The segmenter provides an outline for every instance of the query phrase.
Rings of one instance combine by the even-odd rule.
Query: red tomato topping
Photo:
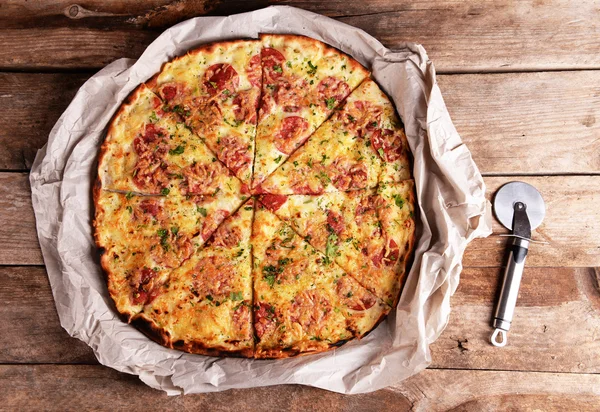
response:
[[[235,69],[229,64],[225,63],[213,64],[208,68],[204,76],[205,79],[204,84],[206,87],[208,92],[213,96],[227,89],[230,93],[234,93],[239,83],[239,77]]]
[[[261,52],[263,68],[266,79],[273,81],[279,78],[283,75],[283,63],[285,62],[285,58],[282,53],[275,49],[271,48],[263,48]]]
[[[175,84],[168,83],[161,87],[159,91],[159,93],[163,99],[167,102],[174,100],[177,95],[178,91],[177,85]]]
[[[308,121],[301,117],[297,116],[290,116],[283,119],[281,128],[275,136],[275,144],[278,150],[289,155],[309,136],[305,136],[305,132],[308,128]]]
[[[287,200],[287,196],[274,194],[267,194],[260,197],[260,201],[270,210],[274,212],[278,210]]]

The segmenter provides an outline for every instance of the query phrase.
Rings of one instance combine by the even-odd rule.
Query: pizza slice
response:
[[[268,34],[261,36],[263,47],[261,54],[263,71],[262,97],[256,139],[256,149],[253,186],[257,186],[280,165],[318,128],[351,91],[355,88],[369,75],[368,71],[352,58],[337,50],[318,41],[301,36]]]
[[[265,180],[254,192],[278,194],[317,194],[336,191],[346,191],[376,187],[379,181],[399,181],[410,177],[410,165],[408,159],[408,148],[401,125],[388,98],[371,79],[366,79],[345,101],[343,106],[314,133],[303,146],[293,153],[287,161]]]
[[[279,217],[287,222],[315,248],[335,262],[362,285],[391,306],[395,305],[401,287],[407,259],[413,245],[414,233],[412,181],[406,181],[401,183],[382,186],[378,191],[374,189],[348,192],[334,192],[316,196],[302,195],[265,195],[258,198]]]
[[[239,195],[203,196],[137,196],[107,191],[97,188],[95,193],[96,215],[94,222],[96,243],[103,251],[101,263],[108,276],[109,291],[114,300],[119,311],[129,317],[138,312],[147,301],[151,300],[170,270],[178,267],[192,255],[213,233],[222,222],[243,203],[244,197]]]
[[[176,114],[164,111],[161,100],[145,86],[141,85],[129,98],[113,119],[106,138],[102,146],[99,161],[99,179],[104,189],[145,194],[166,195],[210,195],[221,191],[231,194],[245,190],[243,184],[219,161],[198,136],[194,135]]]
[[[167,282],[163,283],[157,297],[147,304],[141,313],[134,318],[134,324],[165,346],[194,353],[216,356],[224,354],[252,357],[254,345],[252,329],[252,268],[250,239],[254,200],[248,200],[235,214],[225,220],[201,250],[195,254],[180,267],[172,271]]]
[[[251,182],[258,107],[261,92],[262,70],[260,58],[261,42],[257,40],[240,40],[229,42],[205,45],[165,64],[161,72],[147,83],[166,103],[169,109],[181,115],[196,134],[201,137],[222,162],[243,182],[249,186]]]
[[[254,264],[254,324],[257,342],[255,352],[256,358],[278,358],[323,351],[341,345],[352,338],[361,337],[376,326],[391,309],[347,274],[329,258],[315,249],[265,207],[258,207],[255,214],[252,237]]]

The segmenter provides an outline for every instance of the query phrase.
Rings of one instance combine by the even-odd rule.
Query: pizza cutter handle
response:
[[[504,273],[503,282],[499,298],[495,309],[494,318],[492,325],[495,329],[490,342],[495,346],[501,347],[506,345],[507,341],[506,333],[510,328],[513,317],[520,285],[523,272],[529,244],[528,240],[514,237],[511,245],[507,264]],[[502,339],[498,340],[499,335]]]

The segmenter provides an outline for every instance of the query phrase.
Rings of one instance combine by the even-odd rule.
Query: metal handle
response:
[[[505,269],[503,281],[499,299],[496,306],[493,323],[495,330],[491,338],[491,343],[495,346],[505,346],[507,342],[506,332],[510,329],[511,322],[512,322],[518,294],[521,280],[525,264],[526,256],[528,251],[529,241],[521,238],[514,238],[512,243],[507,265]],[[503,340],[498,340],[499,335]]]

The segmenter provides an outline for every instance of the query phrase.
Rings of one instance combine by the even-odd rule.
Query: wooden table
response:
[[[0,391],[0,409],[145,409],[150,405],[157,408],[241,409],[417,410],[529,408],[579,410],[600,409],[600,234],[600,3],[592,1],[545,0],[523,1],[412,1],[374,0],[363,3],[344,0],[264,1],[146,1],[55,0],[52,4],[40,1],[4,0],[0,5],[0,199]],[[269,3],[290,4],[324,14],[366,30],[391,48],[406,40],[424,44],[439,73],[439,83],[455,125],[472,152],[491,194],[503,183],[517,179],[531,183],[541,190],[549,211],[536,236],[550,244],[532,246],[507,347],[500,349],[488,344],[489,326],[506,239],[497,235],[504,231],[496,221],[492,237],[474,242],[467,250],[460,286],[452,301],[453,309],[447,329],[432,346],[431,368],[396,386],[370,394],[346,396],[301,386],[284,386],[171,398],[144,385],[136,378],[99,365],[88,346],[71,337],[60,327],[38,244],[27,175],[37,150],[45,143],[50,130],[81,84],[98,69],[120,57],[137,57],[163,29],[185,19],[202,14],[224,15],[259,8]]]

